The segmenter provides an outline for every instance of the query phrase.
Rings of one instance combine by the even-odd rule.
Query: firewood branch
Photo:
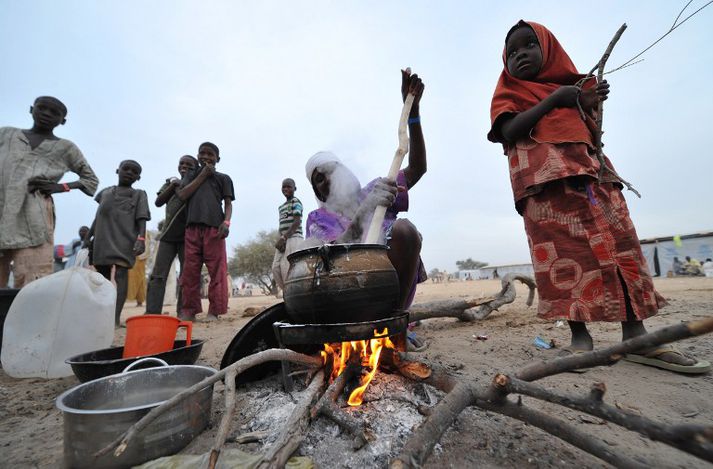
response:
[[[607,172],[611,174],[616,181],[626,186],[629,190],[633,192],[640,198],[640,194],[629,182],[625,180],[612,168],[607,164],[604,156],[602,139],[603,131],[603,102],[601,99],[598,104],[596,115],[596,129],[592,129],[593,133],[596,157],[600,165],[599,178],[600,183],[604,181],[604,173]],[[577,85],[581,87],[586,81],[593,77],[594,70],[597,70],[597,83],[601,83],[603,79],[604,69],[614,47],[627,27],[625,22],[617,31],[607,47],[603,55],[599,61],[589,72],[586,76],[578,81]],[[580,112],[583,112],[580,105]]]
[[[361,369],[360,365],[350,364],[334,381],[327,389],[312,411],[312,417],[314,418],[320,415],[327,417],[349,433],[354,438],[353,445],[355,450],[364,446],[367,442],[364,423],[339,408],[336,403],[348,382],[353,378],[359,376]]]
[[[643,461],[639,462],[621,453],[610,448],[597,437],[583,433],[573,426],[559,419],[521,404],[512,402],[508,400],[500,404],[494,404],[488,401],[477,400],[475,404],[480,408],[505,415],[537,427],[571,444],[596,457],[609,463],[618,468],[648,468],[653,466]]]
[[[686,323],[682,323],[666,327],[657,331],[632,338],[603,349],[575,355],[558,358],[547,362],[539,362],[528,366],[515,373],[515,377],[524,381],[534,381],[549,376],[578,369],[607,365],[611,365],[623,358],[624,354],[655,347],[687,338],[710,333],[713,329],[713,316],[702,320]]]
[[[490,314],[505,304],[512,303],[516,297],[515,280],[519,281],[530,287],[526,304],[531,307],[536,287],[534,280],[528,276],[517,274],[507,274],[501,280],[501,291],[490,298],[444,300],[412,305],[409,311],[409,321],[415,321],[440,317],[453,317],[466,322],[485,319]]]
[[[208,469],[215,469],[221,450],[227,438],[229,431],[235,408],[236,401],[235,386],[235,380],[237,375],[235,369],[231,369],[225,376],[225,411],[221,420],[215,439],[214,443],[211,449],[208,464]]]
[[[524,381],[499,374],[494,381],[494,385],[505,394],[514,393],[525,395],[586,413],[603,419],[647,437],[655,441],[659,441],[696,456],[709,462],[713,462],[713,425],[682,424],[676,425],[668,425],[657,422],[632,412],[626,411],[604,403],[602,399],[605,392],[605,387],[603,383],[595,383],[587,396],[573,396],[549,390],[537,384]]]
[[[431,414],[408,439],[399,454],[390,464],[390,469],[413,468],[419,468],[429,457],[435,445],[440,439],[443,434],[453,423],[466,407],[474,404],[475,400],[470,386],[464,383],[458,382],[431,410]]]
[[[642,61],[645,59],[639,59],[642,55],[653,47],[679,27],[712,3],[713,3],[713,0],[709,1],[679,22],[679,20],[684,12],[692,2],[691,0],[683,7],[675,19],[670,29],[648,46],[638,53],[620,65],[604,73],[607,74],[612,73]]]
[[[224,378],[226,374],[232,370],[238,375],[250,368],[271,361],[286,361],[316,368],[324,366],[321,357],[308,356],[286,349],[269,349],[241,359],[213,375],[182,391],[152,410],[111,443],[96,453],[95,458],[101,457],[114,449],[115,456],[121,455],[134,437],[159,417],[185,399],[192,395]]]
[[[392,468],[419,467],[427,459],[435,445],[454,420],[466,407],[474,406],[512,417],[533,425],[593,455],[618,467],[648,467],[643,463],[618,453],[603,445],[596,439],[553,417],[508,400],[506,391],[509,382],[520,385],[517,392],[530,395],[540,391],[539,387],[528,388],[521,384],[579,368],[614,364],[626,353],[657,346],[686,338],[713,332],[713,317],[684,324],[678,324],[634,338],[604,349],[527,366],[511,377],[500,374],[495,377],[492,384],[485,386],[478,383],[464,383],[453,377],[441,377],[438,368],[423,382],[429,382],[448,393],[433,409],[428,417],[406,442],[400,454],[391,464]],[[574,398],[563,396],[547,391],[535,397],[568,407],[581,404],[583,408],[571,407],[589,413],[589,409],[599,417],[707,460],[711,441],[711,428],[692,425],[676,425],[666,426],[644,418],[634,419],[628,413],[616,412],[601,402],[604,392],[603,386],[595,386],[587,399],[600,404],[588,406]],[[695,439],[696,443],[684,441],[687,437]]]
[[[307,432],[310,421],[310,410],[324,390],[325,382],[325,375],[323,370],[319,370],[310,383],[304,394],[291,414],[282,433],[274,444],[267,451],[257,469],[266,469],[276,467],[284,467],[291,456],[297,449],[304,439]]]

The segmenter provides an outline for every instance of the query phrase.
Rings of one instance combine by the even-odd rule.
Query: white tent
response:
[[[709,258],[713,259],[713,232],[704,232],[702,233],[646,239],[640,240],[643,254],[646,260],[652,275],[657,276],[668,276],[669,272],[673,272],[673,265],[674,257],[677,257],[681,262],[685,262],[685,257],[689,256],[702,262]]]

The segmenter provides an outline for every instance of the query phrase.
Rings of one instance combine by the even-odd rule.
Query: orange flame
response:
[[[364,393],[368,385],[373,379],[378,368],[381,352],[384,347],[395,350],[395,346],[388,336],[388,327],[381,332],[374,330],[374,338],[367,340],[344,342],[340,344],[324,344],[324,350],[321,354],[326,364],[328,355],[334,356],[332,373],[330,378],[330,382],[337,378],[346,368],[347,364],[352,353],[359,354],[361,365],[370,371],[361,377],[359,386],[352,391],[347,402],[351,406],[358,406],[362,404]]]

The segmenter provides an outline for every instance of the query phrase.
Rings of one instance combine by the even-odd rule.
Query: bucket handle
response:
[[[133,362],[126,367],[122,372],[122,374],[126,373],[132,369],[135,366],[141,363],[148,362],[148,361],[157,362],[162,366],[160,367],[168,367],[169,365],[167,362],[161,359],[154,357],[147,357],[140,359]]]
[[[192,330],[193,322],[191,321],[180,321],[177,327],[177,328],[181,328],[185,327],[186,329],[186,346],[190,346],[191,345],[192,335]]]

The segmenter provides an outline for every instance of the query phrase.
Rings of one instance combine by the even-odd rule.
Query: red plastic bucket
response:
[[[181,321],[173,316],[153,315],[142,315],[128,318],[126,322],[127,331],[123,353],[123,358],[151,355],[172,350],[178,328],[186,327],[186,345],[191,345],[192,321]]]

